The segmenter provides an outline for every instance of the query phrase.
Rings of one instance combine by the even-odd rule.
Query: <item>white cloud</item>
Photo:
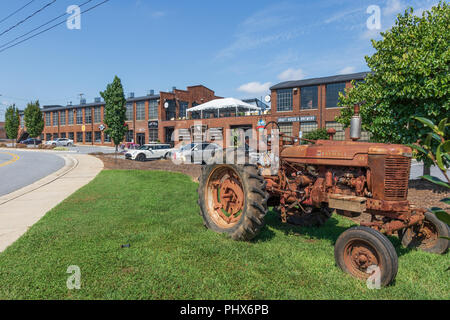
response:
[[[299,17],[292,13],[302,8],[296,4],[281,2],[263,9],[256,12],[237,25],[233,41],[217,53],[215,59],[231,58],[245,51],[259,48],[265,45],[273,45],[277,43],[294,39],[305,33],[306,28],[314,28],[310,25],[306,26],[299,25]]]
[[[251,94],[258,94],[268,92],[272,84],[271,82],[262,83],[258,82],[251,82],[242,85],[238,88],[238,92],[239,91]]]
[[[391,15],[400,13],[405,7],[405,5],[399,0],[388,0],[386,5],[384,9],[383,10],[383,14],[388,16]]]
[[[356,68],[352,66],[348,66],[344,68],[339,71],[338,74],[349,74],[354,73],[356,72]]]
[[[300,80],[304,78],[305,77],[305,73],[304,72],[301,68],[297,69],[289,68],[278,75],[278,77],[281,81],[296,80]]]
[[[348,23],[348,20],[349,16],[352,16],[356,14],[357,13],[359,13],[363,10],[360,8],[356,8],[358,9],[352,9],[345,11],[339,12],[335,14],[329,18],[324,21],[325,24],[329,24],[330,23],[344,20],[344,21]]]

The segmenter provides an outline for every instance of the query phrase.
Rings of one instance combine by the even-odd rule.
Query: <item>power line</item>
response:
[[[55,2],[57,1],[55,0],[53,0],[49,3],[48,3],[44,6],[30,15],[26,18],[19,22],[15,25],[7,29],[1,33],[0,32],[0,36],[1,36],[13,29],[20,25],[34,16],[40,12],[44,10]]]
[[[9,15],[1,20],[0,19],[0,23],[4,22],[5,21],[14,15],[22,10],[35,1],[36,0],[33,0],[29,2]]]
[[[37,33],[14,44],[0,50],[0,53],[4,52],[6,50],[14,47],[20,44],[37,36],[53,29],[66,22],[65,20],[64,20],[52,26]],[[109,0],[105,0],[100,3],[85,10],[74,16],[72,17],[76,17],[81,15],[82,14],[92,10],[107,2],[111,1]]]
[[[0,44],[0,49],[22,38],[28,35],[57,20],[64,16],[68,15],[68,13],[64,13],[60,15],[37,27],[14,39],[1,45]],[[80,8],[87,4],[88,3],[93,1],[94,0],[89,0],[79,5]]]

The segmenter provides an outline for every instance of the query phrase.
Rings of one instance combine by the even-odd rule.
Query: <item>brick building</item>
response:
[[[141,144],[158,141],[171,144],[174,133],[176,140],[192,137],[193,128],[200,123],[207,134],[206,139],[210,140],[213,134],[216,141],[221,134],[225,147],[232,141],[225,136],[226,129],[256,129],[261,119],[265,122],[278,121],[281,131],[289,135],[298,136],[300,131],[304,133],[320,128],[335,128],[337,132],[335,140],[349,139],[349,131],[335,121],[335,117],[341,112],[337,105],[339,93],[351,86],[351,80],[363,81],[367,72],[358,73],[302,80],[282,82],[271,87],[271,106],[269,107],[256,98],[243,101],[259,106],[262,112],[205,112],[203,115],[187,112],[190,108],[221,97],[216,96],[214,91],[201,85],[188,87],[184,90],[173,88],[172,92],[161,92],[157,95],[151,90],[147,96],[135,97],[131,93],[126,102],[127,123],[129,128],[125,141]],[[112,145],[111,139],[102,132],[103,123],[104,103],[98,98],[93,104],[82,101],[79,105],[57,106],[44,106],[45,129],[43,135],[44,140],[66,137],[74,140],[75,144]],[[367,134],[363,133],[363,141],[368,139]]]
[[[192,127],[200,122],[203,128],[215,133],[214,137],[217,141],[218,132],[222,133],[224,146],[231,145],[231,139],[224,133],[236,129],[256,129],[261,119],[266,123],[273,121],[278,122],[283,133],[293,136],[298,136],[301,130],[303,134],[319,128],[335,128],[337,132],[335,136],[336,140],[349,139],[349,129],[344,130],[343,126],[335,121],[335,117],[340,114],[340,109],[337,105],[340,92],[351,86],[351,80],[363,81],[367,74],[366,72],[294,81],[283,82],[271,87],[271,108],[260,113],[236,113],[232,111],[225,114],[214,112],[204,115],[202,119],[194,116],[187,119],[168,120],[162,116],[160,125],[164,131],[177,129],[180,140],[184,136],[192,135]],[[362,140],[368,140],[368,133],[362,132]],[[211,135],[205,134],[206,139],[211,140]],[[168,136],[164,134],[165,142],[169,141]]]
[[[334,140],[340,140],[349,139],[349,129],[344,130],[343,126],[335,121],[336,116],[340,115],[340,109],[337,105],[340,92],[344,93],[345,88],[351,87],[351,80],[363,81],[368,73],[365,72],[351,74],[339,75],[326,77],[284,82],[271,87],[272,112],[273,120],[279,122],[281,131],[298,137],[299,131],[308,132],[320,128],[333,128],[337,130]],[[368,133],[362,132],[362,140],[368,140]]]
[[[4,122],[0,122],[0,140],[2,140],[6,139],[5,123]]]
[[[185,90],[174,89],[170,92],[161,92],[156,95],[152,89],[147,96],[136,97],[131,93],[126,102],[126,120],[129,130],[125,138],[125,142],[134,142],[140,144],[159,141],[164,142],[169,140],[172,133],[171,123],[183,120],[186,109],[218,98],[213,91],[201,85],[189,87]],[[58,138],[68,138],[74,140],[74,144],[107,145],[113,145],[111,139],[103,132],[104,124],[104,103],[97,97],[92,104],[82,100],[79,105],[49,105],[43,107],[45,127],[42,137],[46,141]],[[167,126],[161,126],[160,122],[164,122]]]

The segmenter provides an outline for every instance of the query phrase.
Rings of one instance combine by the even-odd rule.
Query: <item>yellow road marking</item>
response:
[[[20,157],[16,154],[11,153],[7,152],[0,152],[0,153],[5,154],[7,154],[13,157],[12,159],[1,164],[0,163],[0,167],[3,167],[13,163],[20,159]]]

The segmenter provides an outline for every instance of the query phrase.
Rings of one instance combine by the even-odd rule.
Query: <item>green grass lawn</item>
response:
[[[204,228],[197,204],[196,184],[188,177],[181,174],[145,171],[103,171],[93,182],[81,189],[50,212],[15,243],[0,255],[0,299],[449,299],[450,254],[442,256],[403,249],[395,238],[394,242],[399,256],[399,272],[394,285],[380,290],[369,290],[364,283],[345,274],[334,264],[333,246],[337,236],[353,223],[341,217],[333,217],[322,228],[300,228],[281,224],[272,211],[267,216],[267,225],[257,239],[250,243],[234,241]],[[82,290],[68,290],[65,284],[69,275],[66,271],[69,265],[78,265],[81,269]],[[124,244],[130,244],[130,248],[120,248]]]

